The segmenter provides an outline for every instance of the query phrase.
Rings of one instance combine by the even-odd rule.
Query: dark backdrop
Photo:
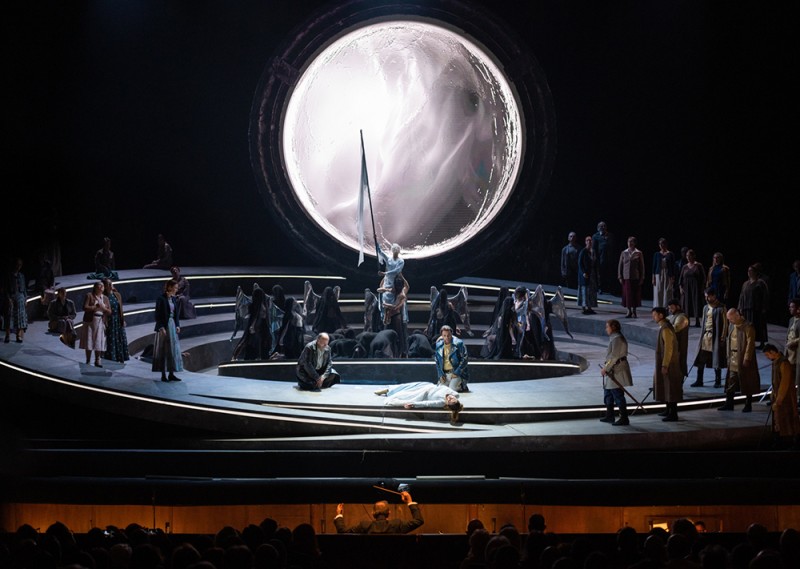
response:
[[[109,235],[121,268],[137,268],[154,257],[157,232],[165,233],[180,265],[313,265],[274,225],[256,189],[248,155],[248,122],[252,96],[267,61],[281,39],[323,3],[311,0],[155,1],[16,2],[3,19],[4,69],[8,72],[3,152],[6,165],[3,250],[6,258],[22,254],[28,275],[35,273],[37,251],[55,234],[61,243],[65,273],[91,272],[93,253]],[[484,267],[475,267],[473,275],[539,282],[558,281],[558,254],[570,230],[589,235],[603,218],[622,246],[627,235],[636,235],[648,261],[662,235],[676,251],[686,244],[707,266],[714,251],[723,251],[734,275],[736,293],[750,263],[761,261],[771,278],[773,320],[784,323],[786,288],[792,260],[800,257],[797,221],[796,129],[798,92],[792,81],[799,66],[790,9],[764,2],[526,0],[522,2],[482,1],[526,39],[548,78],[557,114],[557,156],[548,194],[533,223],[513,246]]]

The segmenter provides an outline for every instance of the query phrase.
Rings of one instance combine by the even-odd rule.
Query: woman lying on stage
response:
[[[451,424],[455,424],[463,407],[459,400],[459,393],[442,384],[436,384],[429,382],[412,382],[397,385],[376,391],[376,395],[386,396],[385,406],[403,407],[407,409],[418,408],[447,408],[451,413]]]

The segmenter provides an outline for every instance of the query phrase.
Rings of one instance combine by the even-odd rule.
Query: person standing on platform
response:
[[[170,270],[173,265],[173,250],[170,244],[166,242],[165,238],[163,234],[158,234],[157,241],[157,257],[152,261],[143,267],[145,269],[155,269]]]
[[[731,285],[730,269],[724,262],[724,258],[722,252],[714,252],[712,259],[712,263],[709,269],[706,281],[706,288],[714,288],[717,293],[717,298],[724,304],[728,304]]]
[[[792,266],[793,270],[789,275],[788,296],[788,300],[790,301],[794,298],[800,297],[800,258],[794,261]]]
[[[596,251],[593,246],[593,238],[588,235],[585,239],[585,246],[580,252],[578,256],[578,289],[577,304],[582,307],[582,313],[585,315],[591,315],[597,313],[592,309],[598,306],[597,297],[599,278],[599,265]]]
[[[407,505],[412,516],[412,520],[389,520],[390,510],[388,502],[383,500],[375,503],[373,507],[372,521],[363,521],[349,528],[345,526],[344,515],[344,504],[341,503],[337,505],[334,524],[338,533],[373,534],[406,534],[422,526],[424,521],[418,505],[412,498],[408,490],[400,493],[402,501]]]
[[[83,305],[83,326],[81,332],[80,345],[85,351],[87,365],[91,363],[92,351],[95,355],[94,367],[103,367],[100,360],[103,353],[106,349],[106,320],[111,311],[107,298],[103,294],[104,287],[102,282],[96,282],[93,286],[91,291],[85,297]]]
[[[628,247],[620,254],[618,266],[618,279],[622,289],[622,306],[627,308],[626,318],[637,318],[636,308],[641,306],[642,286],[645,276],[645,268],[643,255],[641,251],[636,247],[637,241],[635,237],[631,236],[627,239]]]
[[[673,289],[675,277],[675,271],[676,261],[674,253],[669,250],[667,241],[664,237],[658,239],[658,251],[653,255],[652,272],[653,298],[653,306],[668,306],[668,302],[673,298]]]
[[[4,343],[9,343],[11,330],[15,331],[16,343],[22,343],[28,325],[27,308],[27,280],[22,271],[23,262],[21,258],[16,258],[10,272],[6,275],[5,290],[6,297],[4,301],[5,333]]]
[[[392,288],[395,277],[403,271],[404,267],[404,259],[400,256],[401,248],[399,244],[395,243],[391,245],[391,258],[382,249],[378,248],[378,253],[380,260],[385,266],[386,271],[379,271],[379,275],[384,277],[382,287],[388,289]]]
[[[778,444],[784,447],[793,446],[800,431],[800,420],[796,403],[797,399],[797,389],[795,383],[794,368],[780,351],[778,347],[772,344],[766,344],[763,351],[766,356],[772,363],[772,376],[771,381],[772,389],[770,395],[772,418],[772,432],[778,439]]]
[[[329,388],[340,382],[340,376],[332,366],[332,357],[329,345],[329,334],[321,331],[314,340],[306,344],[301,353],[296,368],[296,374],[298,381],[298,390],[317,392],[324,388]]]
[[[787,334],[785,348],[785,354],[786,358],[794,368],[795,385],[800,389],[800,360],[797,355],[800,350],[800,297],[795,297],[789,303],[789,308],[790,318],[787,329]],[[800,407],[800,400],[798,404]]]
[[[674,329],[667,319],[667,310],[663,307],[655,307],[651,310],[653,319],[660,327],[657,340],[655,354],[654,387],[654,400],[666,403],[666,410],[662,413],[664,422],[671,422],[678,421],[677,404],[683,400],[683,377],[680,370],[678,341]]]
[[[709,367],[714,368],[715,377],[714,388],[722,388],[722,369],[727,367],[727,360],[726,345],[728,333],[728,321],[726,317],[726,306],[719,300],[715,288],[706,288],[705,293],[706,304],[703,309],[701,321],[701,333],[696,357],[693,364],[697,369],[696,381],[690,386],[695,387],[703,387],[704,368]]]
[[[161,371],[161,382],[176,382],[181,380],[174,373],[183,371],[182,356],[179,339],[180,327],[180,319],[175,305],[174,298],[178,283],[173,279],[165,281],[163,292],[156,300],[155,309],[155,332],[153,354],[152,371]]]
[[[568,288],[577,289],[578,283],[578,262],[579,248],[580,244],[578,240],[576,232],[572,231],[568,235],[568,243],[561,249],[560,265],[560,269],[562,280],[562,285]]]
[[[122,362],[129,360],[129,353],[123,304],[121,295],[114,286],[110,278],[104,278],[102,281],[104,288],[103,292],[107,299],[110,310],[106,320],[106,347],[104,358],[111,361]]]
[[[747,271],[747,279],[742,286],[737,307],[744,319],[752,324],[754,328],[759,349],[768,340],[767,327],[767,315],[769,303],[769,290],[767,284],[762,278],[756,265],[750,265]]]
[[[445,325],[440,328],[440,336],[435,345],[434,352],[434,358],[437,372],[438,382],[457,392],[468,392],[468,359],[467,348],[463,341],[453,335],[453,330],[449,325]]]
[[[695,319],[694,327],[700,327],[701,309],[702,311],[701,301],[706,275],[704,267],[696,259],[695,250],[689,249],[686,254],[686,262],[683,266],[678,278],[679,280],[680,296],[683,310],[688,319]]]
[[[615,426],[629,426],[629,421],[624,388],[633,385],[632,374],[627,360],[628,350],[628,345],[627,341],[621,332],[621,323],[615,319],[606,320],[605,330],[610,339],[605,360],[601,368],[601,375],[603,379],[604,403],[606,407],[605,416],[599,421],[609,423]],[[615,421],[614,408],[615,403],[621,416]]]
[[[391,302],[384,302],[382,306],[383,312],[383,318],[382,325],[383,329],[393,329],[397,334],[397,343],[395,353],[401,358],[408,358],[408,352],[407,331],[408,321],[407,298],[409,287],[408,283],[401,273],[395,275],[393,286],[391,293]],[[377,292],[386,292],[380,287]]]
[[[734,407],[734,396],[737,391],[746,396],[746,400],[742,412],[752,412],[752,396],[757,393],[760,388],[760,377],[756,357],[756,333],[753,325],[745,319],[741,312],[737,308],[732,308],[727,311],[726,317],[730,323],[727,340],[727,353],[728,371],[726,376],[725,385],[726,403],[717,410],[724,411],[731,411]]]
[[[667,308],[669,312],[668,319],[672,325],[675,331],[678,342],[679,354],[679,362],[682,375],[685,379],[688,375],[688,363],[687,365],[688,351],[689,321],[682,311],[680,304],[680,300],[676,298],[672,298],[668,302]]]
[[[598,268],[599,272],[598,293],[614,294],[615,283],[614,278],[615,269],[614,264],[616,257],[615,252],[616,244],[613,236],[608,230],[606,222],[600,221],[597,225],[597,230],[592,237],[593,242],[593,246],[598,263]]]

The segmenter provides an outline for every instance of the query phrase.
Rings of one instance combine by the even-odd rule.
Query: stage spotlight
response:
[[[400,243],[406,260],[432,260],[406,266],[419,279],[440,280],[483,265],[518,234],[547,184],[554,150],[554,117],[546,80],[531,54],[491,15],[463,2],[443,1],[420,6],[403,3],[347,2],[312,17],[305,26],[295,32],[268,65],[255,96],[251,119],[251,160],[268,208],[293,240],[318,262],[349,276],[357,276],[359,199],[362,133],[371,195],[364,209],[365,255],[375,257],[375,238],[386,250],[391,242]],[[361,271],[374,281],[374,262]]]

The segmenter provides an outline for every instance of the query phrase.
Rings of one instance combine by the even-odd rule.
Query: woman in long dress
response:
[[[123,305],[120,293],[114,287],[110,278],[106,278],[102,281],[104,288],[104,294],[109,302],[110,313],[106,320],[106,344],[105,359],[113,361],[122,362],[129,360],[129,354],[125,324]]]
[[[80,345],[85,351],[87,365],[91,362],[92,352],[96,355],[94,365],[102,368],[101,357],[106,349],[106,320],[111,311],[108,299],[103,295],[104,286],[102,282],[96,282],[93,286],[92,291],[86,295],[83,305],[84,314],[81,332]]]
[[[183,371],[181,348],[178,335],[180,331],[180,322],[174,299],[177,288],[177,282],[173,279],[169,279],[164,286],[164,292],[156,299],[155,312],[155,332],[152,371],[161,371],[161,381],[165,382],[176,381],[182,381],[174,373]]]
[[[653,302],[654,307],[660,306],[665,308],[673,297],[676,260],[673,252],[669,250],[667,240],[663,237],[658,240],[659,250],[654,254],[652,268]]]
[[[683,311],[689,319],[695,318],[695,327],[701,327],[700,321],[704,304],[704,287],[706,275],[705,270],[702,264],[696,261],[695,253],[693,249],[689,249],[686,254],[687,261],[682,268],[679,276],[681,307]]]
[[[387,396],[384,406],[403,407],[407,409],[418,408],[445,408],[451,412],[451,423],[455,423],[458,419],[459,414],[463,407],[459,400],[459,393],[444,384],[436,384],[429,382],[410,382],[396,385],[390,388],[386,388],[376,391],[376,395]]]
[[[9,343],[11,330],[15,330],[17,343],[22,343],[28,324],[26,305],[27,289],[27,282],[25,277],[21,270],[23,263],[21,258],[16,258],[15,264],[7,278],[4,303],[5,329],[5,337],[4,342]]]

